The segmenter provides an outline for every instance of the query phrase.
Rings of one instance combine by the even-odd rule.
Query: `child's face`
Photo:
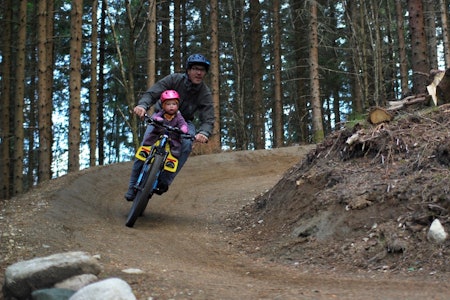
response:
[[[169,99],[164,102],[164,108],[165,112],[171,114],[175,114],[178,110],[178,100],[176,99]]]

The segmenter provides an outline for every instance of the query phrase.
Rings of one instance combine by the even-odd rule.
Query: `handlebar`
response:
[[[195,135],[192,135],[188,133],[184,133],[182,130],[177,127],[174,127],[163,123],[154,119],[146,114],[144,116],[144,121],[149,124],[158,126],[159,127],[165,128],[167,131],[172,132],[178,133],[183,138],[194,140],[195,139]]]

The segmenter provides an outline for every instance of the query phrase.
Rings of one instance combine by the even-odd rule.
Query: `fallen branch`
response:
[[[401,100],[395,101],[388,101],[389,107],[386,109],[389,111],[393,111],[398,110],[410,105],[423,103],[424,104],[428,104],[429,99],[430,100],[431,96],[427,94],[419,94],[417,95],[409,96]]]

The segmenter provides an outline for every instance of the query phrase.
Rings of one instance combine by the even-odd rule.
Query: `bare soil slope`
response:
[[[99,255],[104,268],[103,277],[117,276],[126,280],[132,287],[138,299],[290,299],[447,299],[450,294],[449,273],[449,241],[442,245],[430,244],[426,239],[426,228],[437,216],[449,230],[449,169],[445,162],[448,133],[449,113],[442,109],[425,116],[415,115],[383,128],[362,129],[359,134],[370,139],[350,146],[344,142],[355,132],[345,130],[335,133],[319,146],[304,146],[258,151],[247,151],[191,157],[167,194],[152,198],[143,217],[131,229],[123,226],[130,204],[123,200],[131,165],[126,163],[88,169],[53,180],[20,197],[0,203],[0,281],[7,266],[19,260],[66,251],[80,250]],[[140,268],[144,274],[126,274],[121,271],[128,268]]]
[[[352,273],[387,273],[414,276],[432,276],[445,280],[449,280],[450,268],[449,238],[442,245],[428,241],[427,234],[432,222],[437,218],[449,232],[450,221],[450,112],[446,106],[425,111],[411,113],[403,112],[394,123],[362,127],[359,123],[352,128],[335,132],[308,154],[306,159],[291,168],[272,190],[257,198],[255,202],[244,208],[235,226],[242,228],[242,235],[252,237],[261,255],[271,257],[280,262],[313,267],[345,270]]]

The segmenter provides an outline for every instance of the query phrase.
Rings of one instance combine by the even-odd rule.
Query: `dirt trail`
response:
[[[274,150],[248,151],[191,157],[167,194],[152,197],[143,217],[138,219],[133,229],[123,226],[130,206],[123,197],[132,163],[126,163],[94,168],[60,178],[23,196],[1,204],[0,222],[4,237],[0,244],[1,280],[6,266],[18,260],[65,251],[80,250],[99,255],[105,268],[102,277],[118,276],[126,280],[132,287],[138,299],[379,299],[445,299],[449,294],[450,286],[428,280],[422,281],[392,276],[372,278],[366,275],[341,274],[331,266],[328,270],[312,270],[298,266],[275,263],[269,258],[260,258],[248,255],[241,250],[246,240],[238,240],[227,223],[227,218],[233,215],[257,196],[273,186],[288,168],[300,161],[312,147],[290,147]],[[143,270],[143,274],[124,274],[121,269],[136,268]]]

